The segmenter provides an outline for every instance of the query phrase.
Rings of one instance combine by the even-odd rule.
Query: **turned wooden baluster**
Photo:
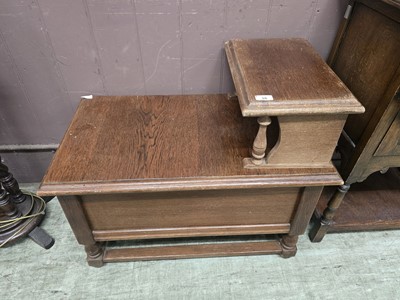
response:
[[[267,148],[267,126],[271,123],[271,119],[267,116],[262,116],[264,117],[259,117],[257,120],[260,126],[256,137],[253,144],[252,156],[252,160],[253,164],[257,165],[261,165],[263,163],[263,159],[265,156],[265,152]]]
[[[18,183],[11,173],[8,171],[8,167],[4,164],[2,162],[0,156],[0,181],[4,189],[10,194],[13,199],[14,203],[21,203],[25,201],[27,196],[23,194],[19,187]]]
[[[17,218],[21,216],[21,213],[14,204],[5,190],[0,186],[0,214],[7,217],[7,219],[12,219]]]
[[[331,225],[334,216],[336,211],[340,205],[345,195],[349,189],[351,185],[343,185],[339,187],[338,187],[337,191],[329,202],[326,209],[324,210],[322,219],[321,222],[327,225]]]
[[[297,251],[297,247],[298,235],[283,235],[280,242],[282,247],[282,251],[281,256],[285,258],[287,258],[291,257],[295,255]]]
[[[9,242],[28,236],[38,244],[44,248],[47,249],[51,248],[54,243],[54,239],[37,226],[43,218],[45,214],[39,213],[41,206],[34,199],[27,195],[23,194],[19,187],[18,182],[8,170],[8,167],[1,162],[1,156],[0,158],[0,221],[6,221],[6,225],[2,225],[0,228],[0,245],[4,245]],[[16,219],[24,215],[25,216],[32,213],[37,214],[37,215],[28,220],[24,219]]]
[[[312,242],[320,242],[323,238],[327,232],[330,226],[332,225],[336,210],[338,209],[350,187],[350,185],[346,184],[339,187],[335,193],[329,201],[325,210],[324,211],[322,216],[318,222],[313,226],[309,232],[309,237]]]

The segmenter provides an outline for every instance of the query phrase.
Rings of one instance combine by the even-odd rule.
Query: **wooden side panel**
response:
[[[383,139],[374,155],[375,156],[387,156],[400,155],[400,112],[399,112],[390,127],[388,131]]]
[[[358,141],[372,116],[379,107],[385,107],[387,102],[391,100],[383,97],[388,85],[389,85],[400,63],[400,57],[399,53],[400,45],[400,24],[378,13],[362,4],[358,3],[355,7],[344,38],[333,61],[332,68],[349,88],[359,101],[364,105],[366,112],[360,115],[353,115],[349,116],[345,129],[354,142]]]
[[[80,244],[87,245],[95,243],[89,224],[87,222],[85,214],[83,210],[82,211],[82,206],[81,199],[75,196],[62,196],[64,197],[59,197],[59,201],[62,208],[65,214],[72,229],[77,240]]]
[[[302,193],[301,199],[297,208],[296,213],[292,221],[292,225],[289,234],[292,235],[300,235],[304,233],[311,218],[313,212],[317,204],[323,189],[323,187],[305,187]]]
[[[170,192],[165,193],[106,195],[90,195],[82,197],[82,204],[86,214],[92,230],[136,230],[141,231],[151,229],[163,229],[212,226],[238,226],[270,224],[288,224],[291,219],[299,198],[299,188],[279,188],[270,190],[261,189],[212,191]]]
[[[297,166],[324,166],[329,165],[335,148],[347,116],[348,115],[317,115],[315,116],[282,116],[278,117],[280,129],[280,136],[277,144],[268,155],[267,160],[267,165]]]

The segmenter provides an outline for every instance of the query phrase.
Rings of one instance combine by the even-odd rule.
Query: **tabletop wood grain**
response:
[[[242,118],[237,98],[229,98],[225,95],[193,95],[191,96],[126,96],[114,97],[98,96],[91,100],[82,100],[46,175],[39,191],[40,194],[70,194],[108,192],[125,192],[151,190],[175,190],[204,188],[213,189],[222,187],[233,188],[289,185],[300,186],[305,184],[310,185],[340,184],[341,180],[334,167],[255,170],[245,170],[242,165],[242,159],[248,155],[257,130],[257,123],[255,119]]]
[[[364,109],[348,89],[305,39],[263,39],[245,40],[235,39],[226,43],[225,48],[236,90],[238,94],[243,116],[258,116],[267,115],[272,116],[293,114],[328,113],[362,113]],[[274,100],[260,101],[256,100],[256,95],[270,95]]]

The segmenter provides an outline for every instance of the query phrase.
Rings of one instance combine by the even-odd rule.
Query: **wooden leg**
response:
[[[295,255],[297,251],[297,246],[298,236],[296,235],[283,235],[280,242],[281,243],[282,249],[281,257],[286,258],[287,258],[291,257]]]
[[[349,189],[351,185],[341,185],[337,190],[333,196],[328,203],[327,208],[325,209],[321,218],[315,222],[309,233],[309,237],[312,242],[320,242],[323,238],[327,232],[333,221],[333,218],[345,195]]]
[[[86,217],[81,205],[80,198],[76,196],[63,196],[59,198],[60,204],[67,218],[72,229],[79,244],[85,245],[85,250],[87,254],[87,260],[89,265],[95,267],[101,267],[103,264],[103,256],[104,252],[101,244],[96,242],[93,237],[92,231],[86,219]]]
[[[96,244],[89,245],[85,245],[85,250],[87,254],[87,261],[89,265],[90,266],[95,267],[99,267],[103,266],[104,262],[103,261],[103,247],[98,243],[94,243]]]
[[[271,123],[271,119],[267,116],[262,116],[264,117],[259,117],[257,120],[260,126],[259,125],[259,130],[253,144],[252,157],[253,157],[252,162],[253,164],[258,165],[262,164],[264,160],[262,160],[265,156],[265,152],[267,148],[267,126]]]
[[[305,187],[303,191],[295,214],[293,217],[290,228],[289,235],[293,236],[298,235],[302,235],[306,230],[310,221],[312,215],[322,192],[323,187]]]

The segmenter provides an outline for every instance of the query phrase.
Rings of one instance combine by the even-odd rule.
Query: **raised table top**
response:
[[[264,39],[244,40],[236,39],[226,42],[225,48],[231,72],[239,99],[241,109],[243,116],[272,116],[302,114],[363,113],[364,109],[348,89],[305,39]]]
[[[285,169],[251,170],[243,168],[242,159],[247,156],[257,131],[258,125],[254,119],[243,118],[236,98],[229,98],[225,95],[193,95],[189,96],[96,96],[91,100],[82,100],[44,179],[38,193],[42,195],[58,195],[158,191],[270,187],[285,186],[340,185],[342,181],[334,167]]]

